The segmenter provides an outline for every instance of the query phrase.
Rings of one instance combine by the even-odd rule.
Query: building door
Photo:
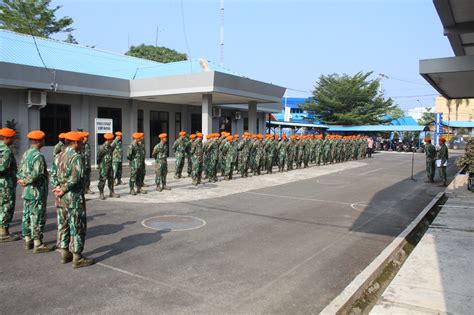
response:
[[[221,132],[225,131],[231,133],[232,133],[232,117],[230,116],[224,116],[219,118],[219,132]]]
[[[202,115],[200,114],[191,114],[191,131],[189,132],[193,133],[200,132],[202,129]]]
[[[165,133],[169,134],[169,113],[162,111],[150,111],[150,158],[152,153],[154,146],[159,143],[158,135],[161,133]],[[169,141],[167,144],[167,151],[169,156]]]
[[[122,112],[121,108],[120,108],[98,107],[97,119],[98,118],[103,118],[112,119],[113,121],[113,131],[121,131],[122,129]],[[104,143],[105,141],[104,137],[102,135],[98,137],[98,144],[100,145]]]

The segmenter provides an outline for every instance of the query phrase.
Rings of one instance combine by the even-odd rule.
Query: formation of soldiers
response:
[[[22,197],[23,201],[22,234],[26,250],[31,250],[35,253],[45,253],[53,251],[54,247],[48,246],[43,243],[43,236],[46,219],[46,205],[48,194],[49,180],[53,188],[52,191],[56,198],[58,232],[56,247],[60,249],[61,255],[60,263],[72,263],[73,268],[80,268],[94,264],[94,260],[82,256],[85,241],[87,221],[85,199],[84,195],[87,184],[85,177],[90,163],[84,159],[85,154],[84,147],[87,142],[88,132],[69,132],[60,135],[61,142],[55,148],[55,158],[49,175],[44,157],[40,150],[44,145],[45,133],[39,130],[32,131],[27,134],[31,147],[24,153],[18,166],[11,148],[17,133],[10,128],[2,128],[0,132],[0,189],[1,197],[0,220],[0,242],[18,241],[20,237],[10,234],[9,230],[15,207],[16,188],[17,184],[23,187]]]
[[[221,173],[225,180],[231,180],[235,171],[240,173],[242,177],[248,177],[250,172],[257,176],[263,173],[272,173],[275,165],[280,172],[296,169],[309,167],[310,163],[317,165],[322,165],[345,162],[345,161],[363,159],[367,153],[367,137],[355,136],[317,135],[292,136],[288,137],[284,134],[280,137],[270,134],[265,135],[246,132],[241,136],[237,134],[232,135],[226,132],[208,134],[204,143],[203,134],[199,133],[187,135],[185,131],[181,131],[173,146],[176,158],[175,178],[181,178],[185,157],[188,157],[188,175],[192,176],[193,186],[202,183],[203,177],[210,182],[218,182],[218,173]]]

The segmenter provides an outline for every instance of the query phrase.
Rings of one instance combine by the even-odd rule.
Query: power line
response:
[[[379,73],[380,76],[387,79],[395,80],[408,83],[416,84],[420,85],[424,85],[429,86],[429,84],[425,82],[419,82],[407,80],[403,79],[395,78],[391,76],[386,75],[382,73]]]

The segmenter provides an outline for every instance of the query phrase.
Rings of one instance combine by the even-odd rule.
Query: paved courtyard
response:
[[[0,278],[1,310],[7,314],[24,313],[91,313],[95,312],[116,313],[316,313],[321,310],[402,231],[433,197],[444,188],[424,183],[424,155],[415,154],[415,182],[410,179],[412,154],[404,153],[378,153],[371,159],[248,178],[193,187],[189,178],[178,180],[168,178],[172,190],[159,193],[153,190],[153,174],[146,177],[148,195],[129,196],[125,184],[116,189],[123,196],[119,199],[97,200],[97,194],[87,197],[88,227],[85,255],[95,258],[98,263],[92,267],[75,270],[59,263],[59,253],[35,254],[25,251],[21,242],[0,244]],[[49,203],[45,240],[52,245],[55,241],[56,225],[53,199]],[[180,215],[175,231],[151,229],[153,217],[161,216],[166,221],[173,215]],[[11,231],[20,233],[22,202],[18,202]],[[450,180],[456,171],[453,156],[448,171]],[[184,227],[189,222],[190,230]]]

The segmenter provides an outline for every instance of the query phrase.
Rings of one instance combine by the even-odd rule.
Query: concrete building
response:
[[[443,121],[474,121],[474,98],[468,99],[447,99],[441,96],[437,96],[435,102],[435,108],[434,112],[443,113]],[[474,88],[474,81],[473,83],[473,90]]]
[[[113,129],[124,131],[124,146],[129,145],[131,132],[140,131],[145,132],[147,156],[158,141],[156,135],[162,132],[169,133],[169,142],[173,143],[176,135],[181,129],[190,132],[201,131],[205,134],[225,130],[233,133],[252,132],[265,132],[265,113],[281,111],[281,101],[285,88],[245,77],[203,59],[164,64],[87,47],[0,30],[0,124],[5,127],[7,120],[15,119],[20,135],[19,152],[24,151],[28,145],[25,136],[29,130],[40,129],[47,133],[46,146],[43,150],[48,161],[52,160],[52,149],[60,132],[79,129],[91,131],[91,147],[95,147],[94,118],[113,118]],[[102,141],[101,137],[97,137],[99,145]]]

